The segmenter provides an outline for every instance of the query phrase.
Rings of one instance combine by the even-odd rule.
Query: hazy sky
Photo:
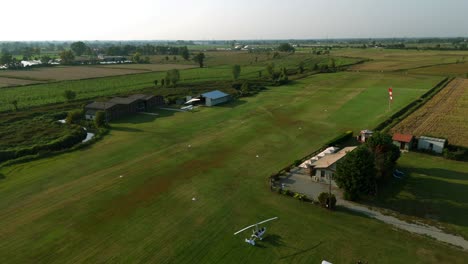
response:
[[[0,0],[1,19],[0,28],[0,40],[108,40],[153,39],[184,40],[237,39],[344,38],[393,37],[468,36],[468,0],[268,0],[191,0],[55,0]]]

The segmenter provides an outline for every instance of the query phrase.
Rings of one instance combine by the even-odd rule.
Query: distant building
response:
[[[29,67],[37,65],[41,65],[42,64],[41,60],[32,60],[26,61],[28,60],[23,60],[19,63],[21,63],[22,67]]]
[[[106,102],[94,102],[89,104],[85,106],[85,115],[86,119],[91,120],[95,118],[97,112],[101,111],[105,112],[106,116],[106,120],[109,121],[132,113],[148,111],[152,107],[164,105],[164,98],[161,96],[150,95],[140,94],[135,94],[128,97],[115,97],[110,100]]]
[[[392,138],[393,142],[393,144],[397,146],[400,150],[404,151],[408,151],[411,150],[413,143],[414,136],[407,134],[403,134],[395,133]]]
[[[446,145],[447,141],[446,139],[430,137],[422,136],[418,138],[418,144],[417,146],[418,150],[423,150],[430,151],[441,154]]]
[[[213,91],[201,94],[200,97],[201,100],[204,101],[206,106],[212,106],[220,104],[227,102],[231,100],[231,96],[218,90],[215,90]]]
[[[361,142],[366,142],[368,138],[370,138],[373,134],[374,132],[370,130],[364,129],[366,130],[361,130],[359,136],[358,134],[357,140]]]
[[[347,155],[347,154],[352,151],[357,147],[346,147],[336,153],[326,155],[314,162],[309,166],[311,173],[310,173],[315,181],[327,183],[331,183],[336,186],[336,183],[332,180],[334,175],[336,171],[337,162]]]

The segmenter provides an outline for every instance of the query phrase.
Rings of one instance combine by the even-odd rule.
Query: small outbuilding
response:
[[[395,133],[392,138],[393,142],[393,144],[397,146],[402,151],[409,151],[412,147],[413,143],[413,139],[414,139],[413,135],[407,134],[405,134]]]
[[[418,140],[418,150],[423,150],[430,151],[441,154],[446,145],[447,141],[446,139],[430,137],[425,136],[421,136]]]
[[[361,130],[359,136],[358,134],[357,140],[364,143],[365,142],[366,142],[368,138],[370,138],[373,134],[374,132],[370,130],[366,129],[365,130]]]
[[[214,106],[220,104],[225,103],[231,100],[231,96],[218,90],[215,90],[213,91],[201,94],[200,98],[203,100],[204,100],[206,106]]]

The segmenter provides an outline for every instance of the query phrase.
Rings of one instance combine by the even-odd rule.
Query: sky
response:
[[[51,40],[192,40],[295,39],[354,38],[435,37],[468,37],[468,0],[232,0],[228,1],[214,0],[76,0],[0,0],[1,19],[0,28],[0,41]]]

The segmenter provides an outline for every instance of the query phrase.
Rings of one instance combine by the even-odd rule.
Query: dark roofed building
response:
[[[409,151],[412,147],[413,143],[413,139],[414,139],[413,135],[396,133],[392,136],[393,144],[399,147],[401,151],[402,150]]]
[[[150,95],[144,94],[135,94],[128,97],[115,97],[107,102],[94,102],[89,104],[85,107],[85,111],[86,119],[91,120],[95,118],[96,112],[101,111],[105,112],[107,121],[118,118],[125,115],[138,112],[142,112],[147,111],[152,108],[158,106],[164,105],[164,98],[161,96]]]

